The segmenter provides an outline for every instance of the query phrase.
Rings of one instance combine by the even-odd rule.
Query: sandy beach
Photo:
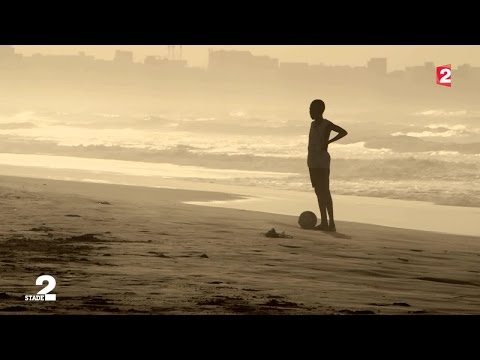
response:
[[[238,196],[222,192],[118,185],[4,176],[0,178],[1,217],[0,230],[0,314],[476,314],[480,313],[480,236],[466,236],[340,221],[337,225],[338,233],[301,230],[295,216],[197,205],[202,202],[232,200]],[[35,279],[42,274],[52,275],[56,280],[56,302],[27,302],[24,295],[37,293],[41,287],[35,285]],[[268,238],[263,234],[272,228],[287,234],[290,238]]]

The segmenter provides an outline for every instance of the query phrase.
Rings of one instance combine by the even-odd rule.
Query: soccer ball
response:
[[[312,229],[316,226],[317,222],[317,219],[316,214],[310,211],[304,211],[306,212],[302,212],[300,216],[299,215],[298,224],[304,229]]]

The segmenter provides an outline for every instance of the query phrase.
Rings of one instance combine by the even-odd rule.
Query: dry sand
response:
[[[220,193],[7,177],[0,177],[0,314],[9,314],[313,314],[480,314],[480,238],[345,222],[337,222],[338,234],[303,230],[298,227],[295,217],[258,212],[182,204],[186,201],[226,200],[234,196]],[[51,274],[56,280],[57,302],[26,302],[23,295],[36,293],[41,287],[34,284],[40,274]],[[293,238],[268,238],[263,234],[273,227]]]

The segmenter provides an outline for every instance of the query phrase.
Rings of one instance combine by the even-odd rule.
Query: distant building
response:
[[[13,47],[14,46],[6,45],[0,45],[0,58],[5,58],[14,57],[15,55],[15,51]]]
[[[157,56],[147,56],[144,60],[144,64],[147,65],[160,65],[165,63],[169,60],[168,59]]]
[[[14,65],[18,63],[22,58],[23,56],[20,54],[16,54],[13,46],[7,45],[0,45],[0,62],[4,65]]]
[[[302,71],[308,71],[309,67],[309,64],[304,62],[283,62],[281,63],[280,64],[280,70],[283,71],[297,71],[295,72]]]
[[[84,54],[80,53],[77,55],[44,55],[39,53],[35,53],[30,57],[25,57],[25,62],[31,65],[37,65],[54,67],[60,69],[74,69],[79,67],[88,66],[88,64],[93,64],[95,60],[94,56]]]
[[[428,71],[433,71],[435,67],[433,62],[425,62],[424,64],[424,68]]]
[[[405,75],[405,71],[401,70],[397,70],[390,72],[388,75],[389,79],[404,79]]]
[[[251,72],[261,71],[278,70],[278,59],[273,58],[266,56],[255,56],[248,51],[243,51],[233,50],[229,51],[225,50],[209,50],[208,71],[220,71],[225,72],[243,70]]]
[[[463,78],[477,84],[480,80],[480,67],[476,67],[472,66],[469,64],[464,64],[458,66],[454,73],[456,78]]]
[[[457,67],[457,71],[463,71],[467,72],[471,70],[472,68],[472,66],[471,65],[467,63],[467,64],[460,65]]]
[[[253,56],[251,64],[252,65],[254,69],[269,70],[277,70],[279,66],[279,62],[278,59],[272,58],[268,56]]]
[[[435,66],[433,62],[425,62],[424,65],[424,75],[427,80],[427,78],[431,78],[433,79],[436,75],[436,70]]]
[[[425,84],[431,84],[432,82],[428,80],[435,77],[435,67],[433,62],[425,62],[423,66],[411,66],[405,68],[405,74],[407,79],[411,81],[420,83]]]
[[[176,60],[171,60],[167,58],[156,56],[147,56],[144,60],[144,64],[146,65],[153,66],[157,66],[167,68],[185,68],[187,65],[187,61],[178,59]]]
[[[387,71],[387,58],[372,58],[368,61],[367,66],[367,68],[369,72],[374,74],[381,75],[386,75]]]
[[[130,64],[133,63],[133,52],[131,51],[116,50],[114,58],[114,61],[120,63],[126,64]]]
[[[0,70],[5,69],[10,69],[14,68],[19,65],[23,58],[23,54],[16,54],[15,51],[14,47],[9,45],[0,45],[0,62],[2,65],[0,69]]]

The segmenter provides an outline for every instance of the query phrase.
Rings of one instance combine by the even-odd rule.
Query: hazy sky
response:
[[[433,61],[436,65],[450,64],[454,67],[465,63],[469,63],[475,66],[480,66],[480,45],[446,45],[439,46],[427,45],[387,45],[303,45],[297,46],[285,45],[183,45],[183,57],[192,66],[207,66],[208,49],[227,49],[250,50],[255,55],[268,55],[277,58],[281,61],[302,61],[314,64],[323,63],[327,65],[344,65],[361,66],[366,64],[370,57],[388,57],[388,71],[402,69],[406,66],[419,65],[427,61]],[[83,51],[98,58],[112,59],[116,49],[130,50],[134,51],[135,61],[143,61],[144,57],[148,55],[166,56],[168,52],[166,45],[73,45],[17,45],[16,51],[25,55],[31,55],[35,53],[52,54],[74,54]]]

